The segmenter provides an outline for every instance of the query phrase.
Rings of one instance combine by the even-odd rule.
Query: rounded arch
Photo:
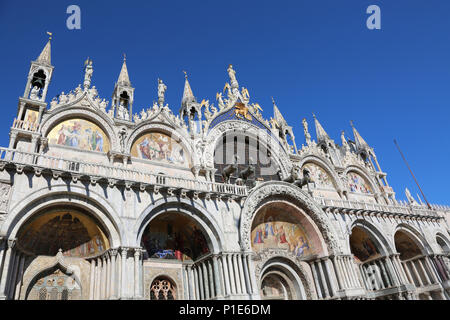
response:
[[[400,258],[404,258],[404,251],[406,250],[411,252],[415,252],[415,254],[427,254],[432,252],[431,248],[425,239],[418,230],[406,224],[399,224],[396,228],[394,234],[394,242],[396,250],[400,254]],[[410,246],[408,249],[408,241]]]
[[[127,140],[125,150],[131,155],[133,145],[137,139],[144,135],[148,133],[160,133],[166,135],[170,137],[180,144],[183,149],[188,153],[188,160],[191,166],[196,166],[199,162],[198,158],[196,154],[192,149],[190,139],[184,135],[182,131],[175,128],[166,124],[160,123],[150,123],[146,121],[139,124],[132,132],[129,136]]]
[[[375,242],[375,244],[379,250],[381,255],[386,256],[394,253],[394,251],[388,240],[378,228],[369,222],[365,220],[361,219],[357,219],[352,223],[350,228],[351,228],[352,232],[354,228],[359,228],[365,231]],[[348,243],[351,252],[350,242],[351,234],[347,243]]]
[[[264,278],[275,271],[279,274],[283,274],[285,279],[289,279],[292,296],[292,299],[301,300],[309,300],[313,299],[314,293],[314,288],[312,284],[312,280],[302,264],[300,263],[294,258],[287,255],[269,255],[262,260],[256,267],[256,276],[259,290],[262,289]],[[260,294],[262,299],[265,296]]]
[[[337,174],[332,168],[332,166],[329,162],[328,159],[324,159],[316,155],[308,155],[302,159],[299,164],[299,168],[300,166],[302,168],[305,164],[312,163],[320,167],[321,168],[330,176],[335,187],[337,192],[340,193],[346,189],[343,185],[341,180]]]
[[[52,186],[52,190],[50,193],[48,188],[42,188],[30,194],[22,201],[18,201],[16,205],[10,208],[10,212],[1,227],[1,234],[9,238],[16,238],[21,227],[32,217],[43,210],[54,206],[67,204],[81,209],[92,215],[101,225],[108,234],[110,247],[118,247],[122,244],[123,234],[121,227],[120,220],[114,208],[101,196],[95,192],[89,190],[89,196],[85,195],[86,189],[78,186],[72,186],[70,191],[67,190],[67,185],[60,185]]]
[[[377,184],[376,183],[367,171],[367,170],[358,166],[354,165],[349,165],[351,166],[346,167],[344,171],[344,175],[347,179],[348,174],[351,172],[355,172],[368,182],[375,196],[377,196],[380,194],[380,190]],[[346,187],[345,185],[345,189],[348,189],[348,184]]]
[[[240,227],[240,240],[242,249],[246,251],[251,251],[251,241],[250,237],[252,224],[258,210],[261,207],[266,203],[274,199],[283,199],[290,202],[302,209],[312,220],[314,224],[319,230],[326,244],[326,251],[330,254],[337,254],[341,252],[337,240],[337,235],[332,223],[319,205],[308,196],[304,191],[297,187],[285,182],[272,182],[263,183],[252,190],[244,203],[241,216]]]
[[[74,105],[86,96],[85,92],[81,97],[66,107],[61,107],[57,109],[47,117],[44,118],[40,128],[42,136],[47,137],[51,130],[63,121],[75,118],[81,118],[92,122],[101,128],[107,136],[110,141],[112,151],[119,148],[118,138],[116,134],[112,120],[108,117],[106,113],[101,112],[97,112],[91,108],[79,106]]]
[[[449,254],[450,252],[450,242],[442,233],[438,232],[435,236],[436,242],[438,244],[438,248],[440,248],[442,253],[447,254]]]
[[[223,136],[225,134],[233,132],[241,132],[246,135],[250,135],[262,137],[260,141],[267,141],[270,143],[265,143],[266,148],[270,145],[271,153],[273,158],[281,172],[283,177],[287,177],[291,170],[292,165],[287,152],[278,139],[277,139],[265,129],[260,128],[253,124],[235,120],[228,120],[219,123],[210,130],[206,138],[207,142],[204,154],[205,161],[208,167],[214,168],[214,151],[219,141]]]
[[[218,223],[210,213],[206,209],[196,202],[185,199],[174,197],[158,199],[155,203],[147,207],[140,215],[136,221],[132,231],[136,238],[133,239],[135,246],[140,246],[145,229],[153,220],[162,214],[170,212],[179,213],[184,215],[196,222],[207,236],[207,241],[209,241],[210,249],[211,253],[217,253],[222,251],[222,246],[225,240]]]

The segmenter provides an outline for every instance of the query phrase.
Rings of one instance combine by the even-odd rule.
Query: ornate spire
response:
[[[49,39],[46,45],[45,46],[37,59],[37,62],[40,62],[47,65],[51,65],[51,45],[52,33],[48,32],[46,33],[49,35]]]
[[[118,84],[131,87],[131,82],[130,82],[127,68],[126,61],[126,56],[124,53],[124,58],[123,63],[119,76],[118,80]]]
[[[272,96],[273,108],[273,112],[275,121],[277,122],[279,126],[283,128],[288,126],[286,121],[279,110],[277,106],[273,97]]]
[[[183,71],[185,75],[185,82],[183,95],[182,100],[182,106],[190,102],[195,102],[195,98],[192,91],[191,87],[189,83],[187,73],[184,71]]]
[[[314,113],[313,112],[313,116],[315,123],[316,131],[316,135],[318,142],[323,141],[331,140],[330,138],[320,123],[317,119]]]
[[[351,126],[352,126],[355,142],[356,146],[358,150],[370,149],[370,147],[361,136],[354,126],[353,121],[350,121]]]

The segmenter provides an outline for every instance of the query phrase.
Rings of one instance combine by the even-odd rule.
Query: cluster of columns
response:
[[[90,277],[89,298],[92,300],[117,299],[141,299],[143,296],[143,288],[142,248],[132,248],[122,247],[120,248],[110,249],[99,256],[90,259]]]
[[[334,269],[332,263],[328,257],[309,262],[310,265],[318,298],[321,299],[329,299],[335,296],[338,290],[336,286],[338,280]]]
[[[394,254],[382,257],[361,263],[359,267],[366,290],[371,291],[381,290],[399,286],[408,283],[406,276],[401,266],[398,254]]]
[[[28,256],[27,254],[22,252],[15,247],[16,241],[15,239],[10,239],[5,242],[2,238],[0,246],[0,299],[19,299],[22,288],[22,281],[26,260]]]
[[[355,264],[353,256],[349,255],[338,255],[331,258],[332,264],[334,268],[337,278],[337,282],[340,290],[350,289],[357,288],[361,288],[362,286],[361,279],[358,272],[357,267]]]
[[[254,270],[252,264],[251,253],[223,253],[210,255],[192,264],[188,264],[184,266],[183,272],[185,284],[186,299],[206,300],[209,299],[221,299],[232,296],[242,296],[248,298],[257,293],[258,289],[255,278],[251,274],[250,270]]]

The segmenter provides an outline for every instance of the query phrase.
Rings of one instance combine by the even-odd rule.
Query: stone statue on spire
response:
[[[91,84],[92,73],[93,75],[93,69],[92,65],[93,61],[88,57],[84,64],[85,66],[85,74],[83,86],[86,91],[90,86]]]
[[[161,79],[158,79],[158,103],[160,106],[161,107],[163,106],[165,98],[164,97],[166,89],[167,91],[167,86],[165,85]]]
[[[232,88],[238,88],[239,86],[236,77],[236,71],[234,70],[232,65],[230,64],[227,70],[229,75],[230,80],[230,84]]]
[[[343,129],[341,132],[341,141],[342,145],[347,152],[348,150],[349,152],[350,148],[347,141],[345,137],[345,133]]]
[[[304,133],[307,145],[310,145],[311,143],[311,136],[308,130],[308,124],[305,117],[304,119],[303,117],[302,124],[303,122]]]

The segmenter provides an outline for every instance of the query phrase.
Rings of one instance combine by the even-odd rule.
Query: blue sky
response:
[[[193,91],[198,99],[215,100],[215,93],[221,90],[228,79],[226,68],[232,62],[240,85],[248,88],[253,102],[258,102],[263,108],[265,118],[272,116],[271,95],[275,98],[279,108],[294,130],[299,148],[304,141],[301,119],[306,117],[313,131],[313,111],[330,136],[340,144],[340,130],[345,129],[347,137],[352,137],[349,121],[353,120],[361,135],[375,150],[379,161],[399,199],[404,199],[404,188],[408,187],[414,195],[419,192],[393,143],[396,137],[428,199],[432,203],[449,204],[450,112],[450,1],[441,0],[415,1],[411,0],[367,1],[363,0],[223,1],[47,1],[22,2],[0,0],[0,32],[2,71],[0,81],[3,115],[0,119],[0,146],[7,146],[9,129],[16,114],[18,97],[23,93],[30,61],[36,59],[47,40],[46,31],[53,31],[52,62],[55,70],[46,101],[63,91],[68,92],[82,82],[84,61],[89,55],[94,61],[93,81],[101,97],[110,98],[122,64],[122,54],[126,52],[128,69],[135,92],[134,112],[150,106],[157,97],[157,78],[163,79],[167,86],[166,99],[173,111],[178,114],[184,83],[183,69],[187,71]],[[381,7],[381,30],[367,30],[366,25],[366,8],[373,3]],[[81,30],[66,29],[66,9],[72,3],[81,7]]]

